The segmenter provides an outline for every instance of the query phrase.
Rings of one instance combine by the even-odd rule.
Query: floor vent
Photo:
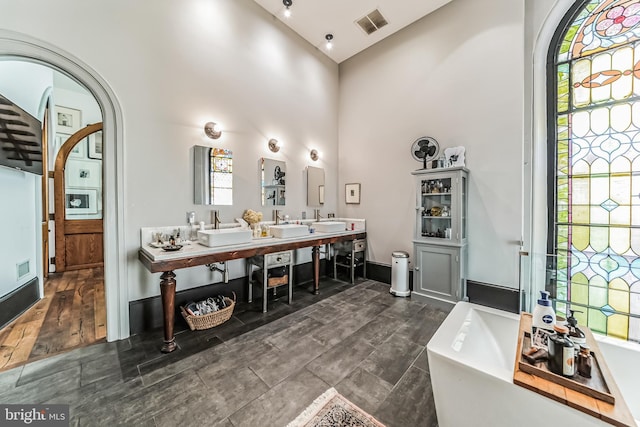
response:
[[[17,268],[17,279],[19,280],[24,277],[28,275],[30,272],[30,267],[29,260],[16,264]]]
[[[389,23],[383,16],[378,9],[376,9],[360,19],[355,22],[368,36]]]

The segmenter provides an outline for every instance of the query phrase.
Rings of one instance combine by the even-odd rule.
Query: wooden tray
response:
[[[584,392],[568,386],[563,380],[572,381],[572,380],[549,372],[541,374],[542,369],[538,368],[535,374],[521,368],[521,362],[529,365],[525,369],[535,367],[522,360],[523,347],[525,343],[525,337],[531,329],[532,317],[530,313],[521,313],[519,335],[514,366],[513,383],[564,404],[616,426],[637,426],[615,382],[599,349],[597,342],[589,329],[581,325],[580,327],[586,335],[587,342],[597,364],[597,370],[602,377],[603,382],[606,386],[615,403],[602,400]],[[596,372],[596,366],[592,366],[592,375]],[[605,394],[602,389],[597,392]]]
[[[523,356],[531,347],[530,333],[525,331],[522,340],[522,350],[520,354],[519,366],[520,370],[546,379],[553,382],[595,398],[613,404],[615,403],[615,398],[610,392],[610,390],[602,373],[599,362],[599,356],[591,350],[592,362],[591,378],[585,378],[576,373],[575,377],[569,378],[554,373],[549,370],[546,361],[540,362],[533,365],[527,362]]]

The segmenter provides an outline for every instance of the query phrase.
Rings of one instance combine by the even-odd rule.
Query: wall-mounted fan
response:
[[[439,151],[439,144],[434,138],[430,137],[421,137],[414,142],[411,147],[411,154],[415,160],[423,162],[423,169],[426,169],[427,161],[433,160],[438,157]]]

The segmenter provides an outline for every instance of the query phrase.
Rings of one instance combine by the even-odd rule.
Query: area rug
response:
[[[371,416],[337,392],[334,388],[331,388],[319,397],[294,420],[286,427],[384,427],[384,425]]]

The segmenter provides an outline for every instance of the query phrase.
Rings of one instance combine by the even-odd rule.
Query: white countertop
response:
[[[250,249],[288,243],[310,241],[327,237],[342,236],[365,232],[365,230],[350,230],[330,233],[316,232],[303,236],[290,238],[258,238],[246,243],[214,247],[209,247],[202,245],[196,241],[191,241],[183,246],[180,250],[171,252],[158,248],[154,247],[149,244],[143,245],[141,249],[152,261],[161,261],[174,260],[218,253],[229,252],[236,250]]]

